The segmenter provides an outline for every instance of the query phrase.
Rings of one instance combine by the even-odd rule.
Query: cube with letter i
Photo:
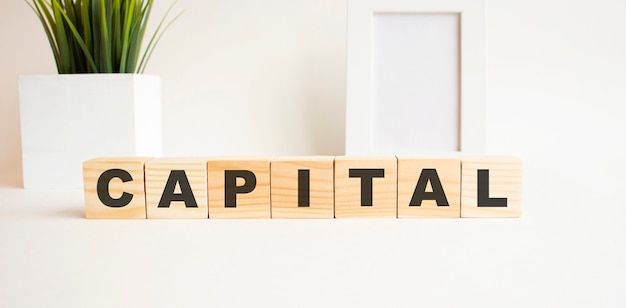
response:
[[[333,218],[334,192],[333,180],[334,176],[333,170],[334,156],[303,156],[301,157],[288,157],[271,160],[271,204],[272,218]]]

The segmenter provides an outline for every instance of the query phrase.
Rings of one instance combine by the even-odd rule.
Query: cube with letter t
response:
[[[369,217],[382,217],[393,218],[397,217],[397,161],[395,156],[386,157],[360,157],[338,156],[335,160],[335,218]]]

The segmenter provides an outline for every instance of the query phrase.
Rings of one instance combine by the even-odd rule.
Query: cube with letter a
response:
[[[371,217],[382,217],[393,218],[397,217],[397,161],[395,156],[373,157],[360,157],[338,156],[335,160],[335,218]]]
[[[333,180],[334,176],[333,170],[334,156],[303,156],[301,157],[287,157],[271,160],[271,206],[272,218],[333,218],[334,192]]]
[[[146,157],[110,157],[106,158],[97,158],[89,160],[83,162],[84,191],[85,201],[85,212],[86,218],[146,218],[145,196],[144,189],[144,164],[152,158]]]
[[[147,218],[169,218],[173,219],[186,218],[208,219],[206,163],[207,159],[203,158],[157,158],[146,163],[145,171],[146,177],[146,198]]]
[[[435,158],[398,156],[398,218],[423,217],[460,217],[461,189],[461,166],[459,158]]]

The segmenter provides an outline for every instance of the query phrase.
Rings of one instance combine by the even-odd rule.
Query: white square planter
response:
[[[99,156],[161,156],[162,150],[160,77],[156,76],[129,74],[78,74],[74,75],[21,76],[19,80],[19,93],[24,187],[28,189],[57,189],[82,188],[82,161]]]

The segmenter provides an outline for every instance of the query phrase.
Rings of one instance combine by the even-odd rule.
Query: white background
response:
[[[523,217],[519,219],[251,221],[103,221],[82,219],[83,207],[81,192],[27,192],[20,189],[20,155],[17,90],[18,74],[55,73],[52,56],[37,19],[22,1],[0,1],[0,168],[3,180],[0,189],[0,307],[132,306],[345,306],[620,307],[626,306],[626,176],[626,120],[626,1],[499,0],[487,2],[487,152],[518,155],[525,161]],[[241,0],[219,1],[181,0],[179,6],[188,10],[163,39],[147,70],[162,77],[166,155],[258,154],[342,154],[344,141],[346,1],[332,0]],[[160,0],[153,16],[159,16],[168,4]],[[244,130],[236,121],[250,122],[256,129]]]

